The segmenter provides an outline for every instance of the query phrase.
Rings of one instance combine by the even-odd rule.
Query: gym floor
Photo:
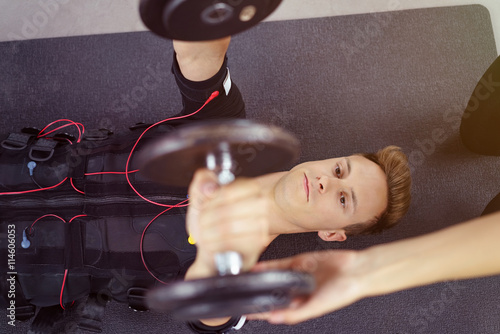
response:
[[[40,38],[61,37],[121,32],[142,31],[146,30],[139,17],[137,9],[139,0],[88,0],[84,1],[68,0],[42,0],[38,1],[22,0],[13,1],[9,0],[0,0],[0,7],[2,11],[0,15],[0,41],[19,40]],[[485,6],[490,12],[497,43],[497,48],[500,54],[500,2],[496,0],[361,0],[354,1],[350,0],[284,0],[280,6],[267,20],[284,20],[381,12],[396,11],[408,9],[478,4]],[[49,5],[55,1],[60,5],[54,6]],[[48,15],[44,14],[44,7],[47,11]]]

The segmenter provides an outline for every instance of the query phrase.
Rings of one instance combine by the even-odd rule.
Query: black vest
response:
[[[155,216],[167,208],[152,204],[139,197],[130,187],[124,174],[94,174],[105,172],[124,172],[126,162],[132,147],[145,127],[120,135],[113,135],[108,130],[88,131],[80,143],[67,134],[55,134],[56,139],[37,138],[38,129],[25,129],[21,132],[0,137],[0,212],[2,231],[10,236],[0,239],[0,255],[3,260],[10,256],[9,268],[1,283],[8,292],[11,276],[16,278],[16,302],[18,307],[28,304],[39,306],[63,305],[92,294],[101,294],[140,309],[145,308],[142,303],[144,292],[153,287],[182,278],[196,255],[196,247],[189,244],[185,228],[185,215],[188,208],[173,208],[153,221],[144,234],[142,260],[140,245],[144,230]],[[145,198],[162,204],[174,205],[186,199],[187,189],[163,186],[149,181],[138,172],[129,173],[130,182]],[[136,148],[137,153],[149,140],[173,130],[171,126],[162,125],[147,133]],[[133,154],[129,170],[137,169]],[[8,295],[2,292],[3,303],[10,302]],[[55,187],[41,191],[25,192],[44,188]],[[26,238],[31,245],[26,247]],[[64,279],[64,290],[61,294]]]

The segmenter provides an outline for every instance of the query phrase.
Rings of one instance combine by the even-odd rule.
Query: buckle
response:
[[[127,292],[128,301],[129,305],[130,308],[136,311],[147,311],[149,310],[147,306],[146,305],[146,299],[145,297],[146,293],[150,290],[143,288],[130,288]]]
[[[39,138],[36,142],[31,148],[29,154],[30,159],[34,161],[46,161],[50,159],[54,153],[54,149],[57,144],[56,141],[43,138]]]
[[[22,133],[10,133],[7,139],[6,139],[1,142],[1,146],[6,149],[11,150],[22,150],[26,148],[30,139],[33,136],[28,134]]]

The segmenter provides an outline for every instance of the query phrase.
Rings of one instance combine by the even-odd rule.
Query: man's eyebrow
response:
[[[358,203],[357,198],[353,189],[352,187],[351,190],[351,197],[353,205],[353,215],[355,214],[357,209]],[[351,173],[351,162],[349,158],[347,157],[345,158],[348,172],[348,175],[352,174]]]
[[[356,211],[358,204],[357,198],[353,189],[354,188],[349,189],[351,190],[351,196],[353,204],[353,216],[356,212]]]

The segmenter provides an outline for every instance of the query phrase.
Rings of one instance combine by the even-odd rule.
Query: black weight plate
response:
[[[267,17],[278,7],[282,0],[164,0],[141,0],[139,10],[143,23],[153,32],[165,38],[192,41],[212,40],[236,34],[252,27]],[[255,9],[254,14],[249,20],[241,20],[241,14],[249,8]]]
[[[234,166],[234,175],[239,176],[255,177],[266,173],[278,171],[297,159],[299,152],[299,142],[294,136],[278,127],[260,124],[246,120],[230,120],[228,121],[200,122],[195,125],[180,128],[146,147],[141,151],[136,161],[140,162],[140,173],[153,180],[172,186],[188,186],[196,170],[206,166],[206,158],[209,153],[216,152],[221,142],[227,142]]]
[[[312,293],[315,288],[315,280],[310,274],[291,271],[268,271],[270,272],[249,273],[232,276],[217,277],[188,281],[178,282],[149,292],[147,296],[147,303],[149,308],[156,311],[172,313],[175,317],[184,320],[206,319],[223,317],[236,316],[270,311],[287,307],[294,298],[307,296]]]

